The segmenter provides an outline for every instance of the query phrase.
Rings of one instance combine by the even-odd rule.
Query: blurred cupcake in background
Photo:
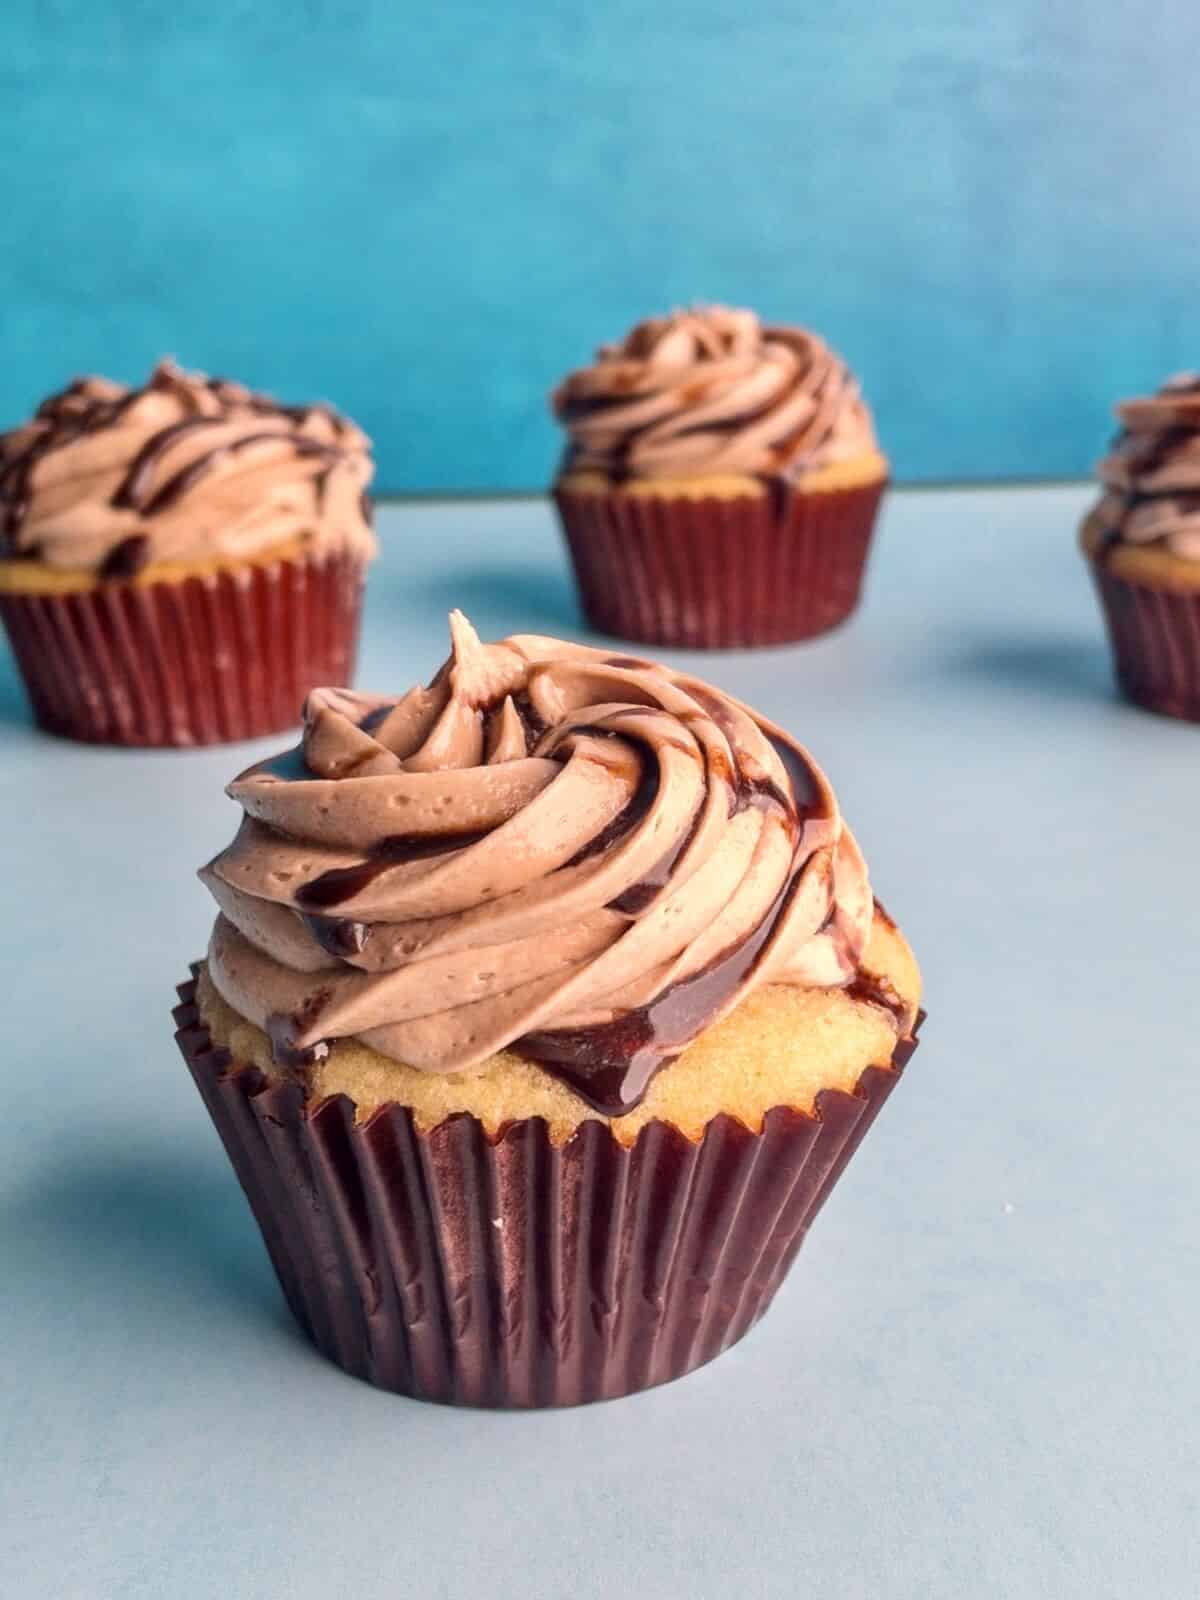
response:
[[[1083,524],[1082,545],[1091,566],[1108,625],[1119,686],[1136,704],[1170,716],[1200,721],[1200,375],[1189,373],[1169,379],[1155,395],[1126,401],[1116,408],[1123,427],[1098,469],[1104,493]]]
[[[752,311],[704,306],[641,322],[619,343],[600,347],[595,362],[568,375],[552,396],[553,412],[568,432],[568,445],[554,488],[587,619],[600,631],[640,642],[709,648],[775,644],[816,636],[843,621],[856,607],[874,522],[890,469],[876,442],[870,414],[850,371],[819,337],[801,328],[763,325]]]
[[[131,745],[184,746],[250,738],[294,725],[308,690],[323,682],[348,682],[353,672],[366,564],[375,552],[366,488],[374,471],[365,434],[327,406],[289,407],[231,382],[187,373],[163,361],[140,389],[94,377],[79,379],[43,403],[32,420],[0,437],[0,610],[40,727],[81,740]]]

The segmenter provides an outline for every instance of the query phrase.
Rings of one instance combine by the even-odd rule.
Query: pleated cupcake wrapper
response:
[[[1091,566],[1106,618],[1120,687],[1133,701],[1155,712],[1200,722],[1200,592],[1166,591],[1126,580],[1113,574],[1100,560]]]
[[[141,746],[192,746],[247,739],[296,725],[306,693],[320,684],[347,684],[353,675],[365,569],[360,556],[340,552],[243,566],[169,583],[102,582],[80,593],[0,594],[0,611],[29,694],[36,722],[50,732],[86,741]]]
[[[296,1081],[274,1082],[214,1045],[195,1004],[195,980],[180,987],[177,1040],[249,1200],[294,1318],[320,1351],[350,1373],[390,1390],[433,1401],[492,1407],[568,1405],[620,1396],[681,1376],[736,1343],[766,1311],[824,1200],[915,1050],[915,1039],[900,1043],[889,1068],[867,1068],[853,1093],[823,1091],[815,1115],[774,1108],[757,1135],[727,1115],[716,1118],[696,1144],[660,1120],[647,1125],[630,1148],[619,1143],[604,1122],[588,1121],[562,1146],[552,1144],[542,1119],[517,1121],[491,1141],[476,1118],[458,1114],[429,1132],[419,1132],[409,1109],[389,1104],[360,1124],[344,1095],[310,1106]]]
[[[884,481],[858,487],[788,495],[780,507],[770,495],[696,499],[633,496],[619,492],[587,494],[559,488],[554,493],[574,565],[583,610],[592,626],[604,633],[646,644],[704,648],[719,648],[787,643],[820,634],[842,622],[856,608]]]

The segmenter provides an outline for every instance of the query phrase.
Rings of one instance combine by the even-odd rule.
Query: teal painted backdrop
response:
[[[899,476],[908,480],[1081,475],[1105,440],[1110,400],[1200,359],[1200,6],[1185,0],[1138,8],[1125,0],[918,0],[890,7],[873,0],[608,0],[604,3],[347,0],[5,0],[0,26],[0,417],[15,422],[44,391],[83,369],[137,378],[161,351],[296,398],[330,397],[358,416],[376,438],[384,491],[540,487],[557,450],[543,395],[557,374],[642,313],[699,298],[745,303],[822,329],[860,370]]]

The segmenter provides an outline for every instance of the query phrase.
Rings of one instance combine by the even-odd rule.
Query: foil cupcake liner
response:
[[[1091,566],[1108,627],[1119,687],[1134,703],[1161,714],[1200,722],[1200,592],[1178,592],[1146,586],[1114,575],[1100,560]]]
[[[866,1069],[853,1093],[822,1091],[815,1115],[774,1108],[757,1135],[726,1115],[715,1119],[697,1143],[660,1120],[647,1125],[630,1148],[618,1143],[605,1122],[587,1121],[564,1145],[553,1146],[541,1118],[512,1123],[494,1140],[471,1115],[456,1115],[429,1132],[419,1132],[408,1109],[389,1104],[359,1124],[346,1096],[308,1106],[300,1083],[273,1081],[214,1045],[195,1003],[195,967],[176,1008],[177,1040],[248,1199],[294,1318],[319,1351],[348,1372],[388,1390],[431,1401],[490,1407],[544,1407],[614,1398],[682,1376],[732,1346],[764,1315],[820,1208],[917,1046],[915,1038],[899,1044],[889,1067]]]
[[[824,633],[846,619],[856,609],[879,504],[886,484],[882,481],[848,489],[730,498],[640,497],[615,492],[588,494],[557,487],[554,496],[574,566],[582,607],[591,626],[604,633],[644,644],[700,648],[725,648],[789,643]]]
[[[365,568],[360,556],[345,552],[236,567],[169,583],[100,582],[80,592],[0,594],[0,611],[39,726],[52,733],[84,741],[135,746],[196,746],[247,739],[287,729],[297,723],[305,696],[317,685],[349,683],[354,669]]]

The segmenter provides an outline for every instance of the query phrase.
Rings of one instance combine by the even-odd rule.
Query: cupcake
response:
[[[921,981],[911,950],[872,895],[865,865],[823,772],[790,736],[707,684],[644,661],[529,635],[485,646],[455,613],[451,657],[428,686],[387,699],[326,688],[309,696],[301,746],[247,769],[228,789],[244,814],[233,843],[200,873],[219,908],[207,956],[180,991],[178,1041],[254,1211],[288,1302],[303,1330],[329,1359],[379,1386],[431,1400],[489,1406],[542,1406],[611,1398],[679,1376],[731,1346],[765,1313],[809,1226],[914,1049]]]
[[[183,746],[249,738],[295,725],[307,692],[323,682],[348,682],[353,674],[365,568],[375,549],[366,489],[373,472],[368,440],[354,425],[325,406],[287,407],[232,382],[188,374],[166,361],[136,390],[101,378],[81,378],[43,404],[30,422],[0,436],[0,611],[40,727],[75,739],[130,745]]]
[[[1170,380],[1153,396],[1126,401],[1116,408],[1123,427],[1097,471],[1104,491],[1082,527],[1082,546],[1090,563],[1108,625],[1119,686],[1137,704],[1167,715],[1200,722],[1200,375],[1184,374]]]
[[[889,471],[857,383],[841,360],[815,335],[800,328],[762,325],[751,311],[704,306],[639,323],[620,343],[600,347],[594,364],[571,373],[552,395],[552,408],[569,439],[553,491],[575,567],[584,613],[598,631],[641,642],[707,648],[778,644],[817,635],[841,623],[857,606],[871,534]]]

